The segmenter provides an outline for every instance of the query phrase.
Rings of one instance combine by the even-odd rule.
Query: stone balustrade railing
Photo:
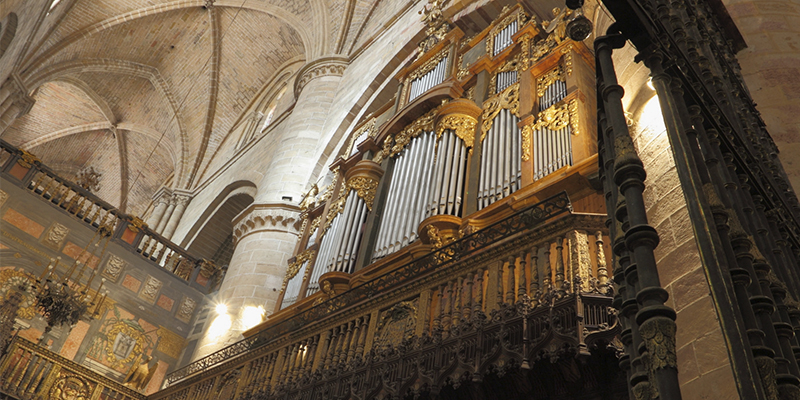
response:
[[[191,284],[196,281],[199,273],[207,285],[192,285],[207,293],[215,287],[214,281],[220,280],[220,271],[209,261],[195,258],[179,246],[148,228],[140,218],[120,212],[113,206],[82,187],[61,177],[32,154],[17,148],[0,139],[0,175],[60,210],[81,221],[92,230],[104,229],[113,236],[111,240],[139,256],[148,262],[173,273]]]

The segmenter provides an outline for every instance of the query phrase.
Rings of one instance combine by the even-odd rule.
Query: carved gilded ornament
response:
[[[570,125],[572,129],[572,135],[579,135],[579,126],[578,105],[578,101],[575,99],[573,99],[569,102],[568,107],[569,111]]]
[[[379,183],[377,180],[362,176],[357,176],[351,178],[347,183],[348,188],[355,190],[357,195],[364,201],[367,206],[368,210],[372,211],[372,206],[374,202],[375,193]]]
[[[514,71],[520,71],[520,56],[519,54],[513,58],[508,60],[499,67],[492,76],[489,86],[489,95],[492,96],[496,94],[497,82],[497,77],[499,73]]]
[[[494,119],[501,110],[508,109],[514,115],[519,117],[519,83],[515,83],[504,90],[499,94],[489,99],[483,104],[482,123],[482,130],[481,141],[483,141],[493,124]]]
[[[54,383],[49,393],[48,400],[88,400],[90,397],[93,389],[91,383],[84,378],[77,375],[67,375],[65,374]]]
[[[441,105],[425,114],[409,125],[394,137],[394,144],[391,148],[389,156],[394,157],[401,153],[406,146],[411,142],[411,139],[415,138],[424,131],[434,131],[434,119]]]
[[[537,78],[536,82],[537,90],[537,95],[539,98],[543,97],[548,87],[558,81],[565,81],[565,77],[563,71],[563,69],[560,65],[555,68],[547,72],[541,76]]]
[[[31,153],[23,149],[19,149],[21,153],[20,155],[20,159],[17,160],[18,164],[25,168],[31,168],[34,163],[42,161],[40,159]]]
[[[464,79],[469,73],[469,70],[467,66],[464,66],[463,62],[464,54],[459,55],[458,64],[458,69],[457,74],[456,76],[459,81]]]
[[[136,233],[142,228],[147,226],[147,224],[140,218],[136,216],[132,216],[131,220],[129,223],[128,227],[132,232]],[[188,198],[184,201],[188,202]]]
[[[522,152],[521,157],[522,161],[529,161],[531,158],[532,136],[532,124],[528,124],[523,127],[521,131],[521,135],[522,141],[521,145],[522,147]]]
[[[19,292],[19,288],[24,287],[25,291],[22,294],[22,300],[19,306],[18,317],[24,319],[32,319],[36,314],[35,297],[34,284],[35,280],[34,276],[22,271],[11,269],[5,269],[0,272],[0,302],[4,301],[8,297],[12,290]]]
[[[10,196],[4,191],[0,190],[0,207],[3,205],[8,198]]]
[[[531,37],[529,33],[526,33],[521,36],[520,40],[521,44],[520,63],[519,67],[521,71],[527,70],[530,65],[530,41]]]
[[[579,120],[577,112],[577,100],[574,99],[567,103],[556,104],[541,112],[537,116],[537,121],[530,127],[535,130],[546,128],[552,131],[557,131],[570,126],[572,135],[577,135],[579,132]]]
[[[294,262],[289,264],[285,281],[289,280],[296,276],[299,271],[305,263],[313,259],[317,251],[310,249],[308,249],[297,255]]]
[[[477,124],[477,120],[469,115],[457,114],[451,114],[444,117],[439,121],[436,133],[439,139],[445,130],[451,130],[463,141],[465,148],[472,148],[474,144],[475,128]]]
[[[572,45],[568,45],[561,49],[562,54],[564,54],[564,63],[567,75],[570,76],[573,71]]]
[[[412,81],[425,75],[434,69],[447,55],[450,51],[450,46],[447,46],[434,56],[428,60],[415,70],[409,74],[407,81]]]
[[[449,26],[446,22],[442,14],[442,10],[443,4],[448,0],[428,0],[428,4],[419,13],[424,16],[420,19],[426,26],[426,37],[418,46],[418,58],[422,56],[444,38],[449,30]]]
[[[106,339],[105,353],[106,351],[106,360],[111,363],[111,368],[119,368],[131,362],[144,353],[148,340],[144,335],[144,331],[139,325],[127,320],[120,320],[110,326],[105,333]],[[118,350],[118,343],[125,339],[132,340],[132,349],[123,353]]]
[[[499,33],[515,20],[517,21],[517,27],[520,28],[524,25],[528,18],[521,8],[517,8],[517,10],[504,18],[492,28],[487,37],[486,42],[486,53],[492,56],[494,47],[494,39]],[[502,11],[505,13],[507,7]]]

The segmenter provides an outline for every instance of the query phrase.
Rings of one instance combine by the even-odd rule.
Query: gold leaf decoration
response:
[[[376,190],[378,185],[378,181],[364,176],[354,176],[347,183],[347,185],[350,189],[355,190],[357,195],[362,199],[363,199],[369,211],[371,211],[374,200]]]
[[[451,114],[446,116],[439,121],[437,132],[437,137],[441,137],[442,133],[446,130],[453,130],[457,137],[461,139],[467,148],[472,148],[474,144],[475,128],[477,124],[477,120],[471,116],[460,114]]]
[[[537,78],[536,84],[537,88],[537,97],[543,97],[548,87],[558,81],[564,81],[565,79],[562,68],[560,65],[555,68],[547,72],[541,76]]]
[[[507,109],[513,114],[518,117],[519,105],[519,82],[511,85],[499,94],[489,99],[483,104],[482,123],[482,129],[481,142],[483,140],[493,125],[493,120],[502,109]]]
[[[578,106],[578,102],[576,99],[572,99],[568,105],[569,113],[569,117],[571,129],[573,135],[579,135],[579,125]]]
[[[532,132],[532,128],[531,123],[523,127],[521,131],[522,144],[522,153],[521,157],[522,161],[529,161],[531,158],[531,148]]]
[[[537,129],[546,128],[552,131],[558,131],[568,126],[570,121],[569,116],[568,104],[563,104],[561,105],[554,105],[543,111],[538,114],[536,123],[534,124],[533,129]]]
[[[419,118],[409,125],[394,137],[394,144],[391,148],[390,155],[392,158],[401,153],[404,148],[410,143],[411,139],[416,137],[424,131],[433,131],[434,127],[434,119],[441,106],[430,111]],[[386,148],[386,143],[384,143],[384,148]]]

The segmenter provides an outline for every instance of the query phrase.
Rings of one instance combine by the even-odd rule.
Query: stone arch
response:
[[[18,19],[16,14],[12,12],[5,19],[0,25],[2,29],[2,34],[0,34],[0,59],[5,54],[11,43],[15,37],[18,23]]]
[[[233,226],[232,220],[253,202],[256,194],[256,186],[250,181],[237,181],[224,188],[210,203],[196,221],[187,234],[181,244],[189,251],[199,257],[220,261],[229,261],[233,248],[232,238]]]

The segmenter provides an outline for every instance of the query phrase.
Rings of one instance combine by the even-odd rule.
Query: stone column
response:
[[[324,57],[308,63],[300,71],[294,87],[296,102],[291,116],[281,134],[280,144],[259,187],[260,191],[257,197],[258,202],[267,203],[281,201],[283,197],[291,197],[294,204],[299,202],[317,166],[319,150],[327,144],[322,142],[328,138],[324,126],[331,109],[338,86],[347,64],[346,59],[339,57]]]
[[[263,306],[267,312],[274,310],[287,267],[287,261],[292,256],[300,231],[300,210],[298,206],[282,204],[253,204],[242,212],[233,222],[233,234],[235,243],[235,249],[227,272],[216,297],[217,304],[225,304],[232,322],[231,328],[219,335],[214,336],[207,330],[206,335],[200,342],[193,358],[197,359],[216,351],[227,345],[242,339],[241,332],[247,328],[241,318],[243,310],[249,306]],[[209,327],[213,325],[214,316]]]
[[[165,191],[162,189],[157,192],[155,196],[155,202],[156,204],[153,211],[148,219],[147,223],[150,228],[155,230],[158,225],[163,217],[166,211],[168,206],[168,202],[165,197]]]
[[[11,104],[4,110],[0,116],[0,133],[4,132],[6,128],[12,124],[16,118],[27,113],[32,107],[35,101],[34,99],[29,96],[22,94],[15,95],[12,95],[2,103],[3,105],[7,104],[11,99]]]
[[[164,229],[162,236],[170,240],[177,227],[185,210],[187,205],[191,198],[188,194],[175,193],[173,196],[175,205],[172,213],[169,217],[169,220]]]
[[[175,208],[176,202],[174,198],[170,196],[169,198],[165,199],[167,206],[166,210],[160,219],[156,227],[155,228],[155,232],[161,234],[164,230]]]

